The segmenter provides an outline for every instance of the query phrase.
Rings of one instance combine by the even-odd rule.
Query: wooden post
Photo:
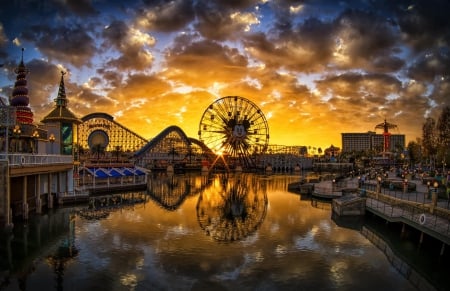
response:
[[[27,197],[28,181],[27,176],[23,176],[23,184],[22,203],[22,215],[24,220],[27,220],[28,218],[28,208]]]
[[[36,212],[37,214],[41,214],[42,212],[42,200],[40,196],[40,174],[39,174],[35,176],[35,187],[36,205]]]

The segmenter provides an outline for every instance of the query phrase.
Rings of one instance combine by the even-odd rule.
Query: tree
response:
[[[116,162],[120,161],[119,160],[119,157],[121,153],[122,149],[122,147],[120,146],[115,146],[114,149],[113,153],[116,155]]]
[[[189,158],[189,162],[191,165],[192,161],[192,157],[196,156],[195,155],[192,149],[192,147],[189,147],[187,150],[187,152],[185,158]]]
[[[92,149],[93,153],[97,155],[97,163],[99,160],[100,155],[104,153],[105,149],[101,144],[96,144]]]
[[[434,162],[437,152],[437,143],[436,124],[435,120],[433,118],[429,117],[428,119],[427,117],[425,124],[423,125],[422,140],[424,152],[424,156],[429,159],[429,163],[434,169]]]
[[[308,151],[306,146],[301,146],[300,149],[300,154],[304,157],[306,154],[307,156]]]
[[[412,141],[410,141],[407,146],[408,153],[410,162],[410,165],[413,166],[419,162],[420,162],[422,158],[421,153],[421,146],[418,142]]]
[[[171,162],[172,160],[172,165],[174,162],[175,156],[178,156],[178,153],[174,147],[172,147],[169,151],[169,155],[173,156],[172,157]]]
[[[439,160],[445,161],[448,164],[450,161],[450,106],[443,107],[443,109],[436,125],[438,146],[437,150],[438,152]]]

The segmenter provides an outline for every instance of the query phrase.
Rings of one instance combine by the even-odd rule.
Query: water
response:
[[[198,175],[160,176],[149,184],[149,193],[130,193],[114,198],[123,205],[134,199],[135,203],[117,208],[112,200],[100,199],[95,202],[97,209],[108,203],[101,211],[88,210],[88,205],[57,209],[47,214],[33,217],[28,224],[16,223],[13,236],[1,235],[0,290],[255,290],[417,290],[390,262],[386,256],[358,230],[337,225],[331,218],[330,204],[321,202],[314,204],[298,195],[287,192],[287,184],[298,180],[296,176],[218,175],[211,179]]]

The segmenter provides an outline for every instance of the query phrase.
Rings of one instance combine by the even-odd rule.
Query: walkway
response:
[[[416,191],[410,191],[406,192],[399,190],[392,190],[383,187],[380,189],[380,193],[388,196],[402,200],[405,200],[422,204],[426,204],[431,205],[432,201],[431,197],[429,197],[428,193],[433,191],[433,188],[429,189],[427,185],[422,183],[421,179],[414,179],[408,182],[414,183],[416,186]],[[450,210],[450,200],[447,199],[439,198],[436,205],[439,208]],[[377,182],[374,180],[368,180],[363,187],[364,188],[375,192],[377,187]],[[388,175],[388,179],[392,180],[392,179],[396,180],[401,181],[401,178],[395,176],[395,173],[389,172]],[[358,178],[353,178],[357,185]]]
[[[377,180],[367,180],[362,187],[358,190],[358,176],[351,178],[347,178],[341,181],[335,182],[331,180],[324,181],[314,184],[314,197],[325,198],[331,199],[341,197],[343,189],[352,189],[360,195],[366,196],[366,210],[371,212],[389,221],[396,222],[402,222],[411,226],[439,240],[450,246],[450,209],[449,200],[441,198],[437,199],[436,206],[434,206],[431,197],[428,197],[429,189],[427,185],[423,184],[421,180],[411,180],[410,182],[416,184],[416,190],[407,192],[399,190],[391,190],[388,188],[377,188]],[[395,177],[395,173],[388,172],[388,179],[396,179],[401,181],[401,178]]]
[[[450,211],[447,209],[437,208],[431,213],[430,208],[430,204],[421,204],[384,195],[370,191],[366,193],[367,197],[366,202],[366,210],[378,215],[391,222],[403,222],[449,245],[450,245]]]

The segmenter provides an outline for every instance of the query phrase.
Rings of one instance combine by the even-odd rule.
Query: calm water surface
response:
[[[148,193],[130,193],[110,199],[100,199],[87,205],[55,210],[51,213],[35,217],[26,225],[16,224],[13,236],[3,239],[1,249],[0,290],[363,290],[417,290],[389,262],[384,254],[357,230],[338,226],[331,218],[330,204],[324,203],[312,204],[310,200],[302,200],[299,195],[287,192],[287,184],[298,180],[296,176],[217,175],[210,179],[200,175],[162,176],[150,183]],[[136,204],[118,207],[113,203],[124,205],[133,199]]]

